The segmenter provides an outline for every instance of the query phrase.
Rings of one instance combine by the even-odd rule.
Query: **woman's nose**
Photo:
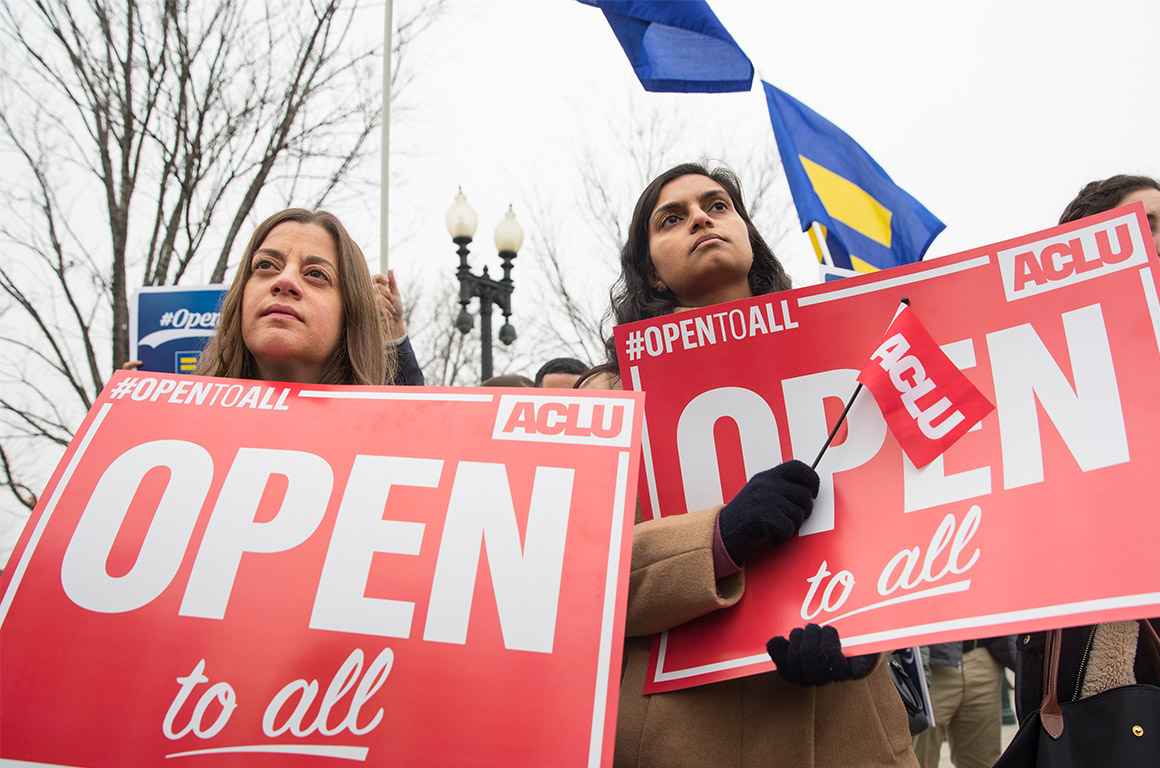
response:
[[[288,269],[283,269],[271,286],[271,290],[273,294],[278,295],[287,294],[293,297],[297,298],[301,296],[301,288],[296,277],[292,271]]]
[[[712,223],[712,219],[707,212],[695,205],[691,210],[689,219],[692,230],[696,230]]]

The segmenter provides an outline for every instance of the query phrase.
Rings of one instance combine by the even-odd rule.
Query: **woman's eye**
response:
[[[728,209],[727,205],[724,201],[718,200],[713,204],[712,208],[717,211],[724,211]]]
[[[307,272],[307,276],[315,279],[325,281],[329,281],[329,277],[326,272],[320,269],[312,269]]]
[[[662,227],[666,227],[676,223],[680,218],[675,214],[671,214],[662,219],[661,223]]]
[[[267,259],[261,259],[254,263],[254,268],[256,271],[274,268],[274,264],[271,260]]]

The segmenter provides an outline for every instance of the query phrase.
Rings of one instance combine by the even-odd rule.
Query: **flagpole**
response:
[[[825,442],[811,466],[815,470],[821,459],[832,443],[838,431],[844,422],[853,404],[857,397],[863,389],[863,384],[859,382],[853,393],[847,402],[839,418],[829,434]],[[899,307],[896,311],[893,319],[897,317],[903,306],[909,306],[910,302],[909,298],[905,296],[900,299]]]
[[[838,431],[844,422],[856,398],[863,388],[863,384],[860,381],[853,393],[845,405],[844,409],[817,456],[811,465],[811,469],[816,469],[822,457],[829,447],[834,439]]]
[[[823,226],[819,222],[815,221],[811,223],[809,231],[809,238],[814,249],[819,262],[824,265],[834,267],[832,257],[829,251]]]
[[[391,48],[393,13],[393,0],[385,0],[385,9],[383,63],[381,138],[380,211],[380,272],[385,275],[389,268],[389,197],[390,175],[390,106],[391,84]]]

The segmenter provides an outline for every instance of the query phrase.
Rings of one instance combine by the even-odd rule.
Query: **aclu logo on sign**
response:
[[[1082,229],[997,252],[1007,301],[1012,301],[1067,286],[1146,263],[1147,254],[1135,213],[1129,213]]]
[[[633,419],[633,403],[618,399],[591,397],[586,398],[534,395],[505,395],[500,398],[492,439],[624,447],[630,447]]]

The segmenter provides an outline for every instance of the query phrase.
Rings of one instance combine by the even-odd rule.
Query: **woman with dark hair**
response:
[[[1160,251],[1160,181],[1152,177],[1118,174],[1103,180],[1088,182],[1065,208],[1058,223],[1062,224],[1135,202],[1143,202],[1158,251]]]
[[[393,378],[396,368],[395,348],[384,345],[384,319],[363,254],[336,216],[327,212],[292,208],[275,213],[257,227],[246,246],[231,285],[222,302],[218,327],[203,352],[196,372],[201,375],[300,382],[316,384],[378,385]]]
[[[742,200],[739,179],[726,168],[708,169],[699,163],[685,163],[670,169],[653,180],[640,195],[633,212],[628,239],[620,254],[621,272],[611,292],[611,312],[615,325],[672,313],[682,307],[700,306],[788,289],[791,280],[752,222]],[[746,231],[736,233],[736,243],[727,241],[717,246],[710,237],[703,253],[721,252],[726,244],[750,255],[742,257],[750,265],[739,273],[743,264],[739,262],[724,270],[716,268],[719,262],[712,259],[686,260],[659,254],[659,263],[654,263],[651,250],[650,219],[663,188],[670,182],[691,176],[690,184],[698,184],[692,179],[703,178],[721,190]],[[605,342],[607,361],[599,370],[614,373],[617,369],[616,351],[611,335]],[[672,228],[668,224],[656,227],[659,241],[672,233]],[[685,291],[687,295],[678,296],[677,289]],[[685,275],[685,266],[692,269]]]
[[[767,649],[778,671],[649,697],[642,694],[652,636],[738,602],[744,591],[744,565],[781,547],[791,546],[817,495],[820,479],[806,464],[794,460],[757,474],[724,506],[635,524],[615,756],[615,766],[704,766],[837,768],[841,766],[916,766],[905,711],[880,655],[845,657],[835,628],[810,625],[769,641]],[[736,176],[726,170],[685,163],[663,173],[645,188],[635,207],[621,262],[621,274],[612,292],[612,312],[618,324],[789,288],[789,278],[748,217]],[[580,387],[620,388],[614,344],[607,341],[608,361],[588,374]]]
[[[1122,621],[1068,628],[1062,631],[1058,689],[1061,703],[1088,697],[1109,689],[1139,682],[1160,685],[1160,670],[1154,666],[1137,621]],[[1065,208],[1060,218],[1061,224],[1135,202],[1143,202],[1158,250],[1160,250],[1160,181],[1146,176],[1115,175],[1107,179],[1088,182]],[[1046,632],[1021,635],[1017,641],[1018,659],[1016,674],[1016,705],[1020,722],[1040,707],[1043,695],[1043,669]],[[1151,619],[1154,626],[1160,629],[1160,619]]]

